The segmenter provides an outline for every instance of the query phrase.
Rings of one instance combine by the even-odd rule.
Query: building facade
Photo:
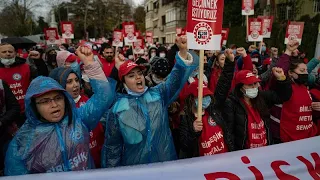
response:
[[[183,29],[186,25],[186,12],[180,10],[180,8],[174,6],[174,3],[170,0],[146,0],[144,6],[145,4],[146,18],[146,31],[150,31],[153,32],[154,40],[154,42],[159,42],[162,44],[174,44],[175,42],[176,30],[177,27],[182,27]]]

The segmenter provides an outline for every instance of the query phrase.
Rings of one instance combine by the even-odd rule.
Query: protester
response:
[[[277,79],[277,91],[259,91],[258,88],[260,80],[249,70],[243,70],[238,72],[235,78],[236,86],[232,93],[229,96],[225,104],[224,109],[223,116],[228,125],[233,136],[233,140],[236,150],[240,150],[253,148],[266,146],[272,144],[272,141],[269,130],[269,125],[270,117],[268,108],[275,104],[279,104],[290,99],[291,93],[290,81],[286,80],[286,76],[281,68],[273,68],[273,74]]]
[[[308,76],[307,67],[303,60],[299,58],[291,58],[289,70],[288,74],[291,79],[292,93],[288,101],[283,103],[280,122],[280,138],[282,142],[288,142],[313,137],[317,135],[317,127],[314,123],[312,119],[312,110],[320,111],[320,102],[313,102],[311,97],[307,86],[308,80]]]
[[[115,65],[114,56],[114,49],[109,45],[105,43],[106,44],[103,44],[100,50],[100,55],[98,56],[103,70],[107,78],[108,77],[109,77]]]
[[[167,56],[167,48],[163,46],[160,46],[157,50],[157,55],[162,58],[166,58]]]
[[[110,110],[107,121],[105,142],[102,155],[102,167],[111,167],[141,164],[174,160],[177,158],[169,126],[167,110],[168,106],[176,99],[180,89],[185,83],[192,72],[198,64],[198,57],[187,52],[187,42],[185,37],[177,37],[177,44],[180,50],[176,56],[176,64],[166,81],[155,87],[149,88],[145,86],[144,77],[142,71],[144,67],[136,65],[134,62],[127,61],[122,64],[119,69],[119,77],[124,85],[128,94],[119,94],[116,102]]]
[[[152,45],[149,49],[149,54],[148,52],[149,56],[149,60],[150,62],[152,58],[156,56],[157,56],[157,48],[156,47],[152,47]]]
[[[7,84],[1,80],[0,81],[0,143],[0,176],[3,175],[4,165],[5,153],[7,149],[7,147],[9,143],[15,134],[15,130],[14,128],[16,127],[15,123],[16,119],[19,119],[20,109],[20,108],[19,104],[11,90]]]
[[[57,54],[58,49],[59,51],[58,47],[57,47],[53,45],[49,46],[46,50],[46,52],[45,57],[49,73],[54,69],[58,67],[56,58]]]
[[[64,68],[60,67],[55,69],[50,73],[50,77],[56,80],[71,96],[76,104],[76,108],[79,108],[85,104],[89,99],[88,97],[83,94],[80,94],[80,79],[77,73],[75,72],[70,68]],[[96,169],[101,167],[100,163],[101,157],[101,150],[103,145],[104,139],[104,132],[102,124],[99,122],[97,126],[91,131],[90,132],[90,149],[95,165]]]
[[[226,57],[225,54],[219,54],[216,58],[213,63],[213,67],[210,69],[212,69],[210,75],[210,79],[209,86],[210,92],[211,90],[214,95],[216,87],[221,74],[222,70],[224,67]]]
[[[152,66],[151,67],[151,71],[149,75],[145,77],[146,81],[146,84],[150,87],[156,86],[157,85],[165,81],[170,73],[170,65],[167,59],[158,57],[156,57],[158,56],[154,57]],[[138,62],[137,64],[139,64]]]
[[[26,60],[16,56],[14,47],[12,45],[5,43],[1,44],[0,45],[0,56],[1,60],[0,67],[0,79],[1,79],[7,83],[18,101],[20,105],[22,118],[20,119],[19,120],[18,124],[21,125],[23,124],[25,107],[24,105],[24,101],[26,92],[31,80],[35,77],[37,76],[37,72],[29,66],[26,62]]]
[[[86,47],[78,47],[77,54],[84,64],[84,68],[90,79],[90,81],[95,93],[87,103],[79,108],[76,108],[73,98],[54,80],[50,78],[41,76],[33,80],[27,92],[25,104],[27,108],[26,112],[27,116],[26,122],[21,128],[10,144],[6,155],[5,170],[5,175],[21,175],[26,174],[56,172],[82,170],[94,168],[89,149],[89,131],[95,128],[105,109],[109,107],[113,101],[114,93],[114,81],[107,80],[98,62],[93,62],[93,55],[90,49]]]
[[[37,75],[40,76],[48,76],[48,70],[47,66],[44,61],[41,57],[41,53],[38,51],[30,51],[29,54],[29,56],[26,61],[29,66],[33,69],[33,71],[37,72]]]
[[[70,51],[58,51],[57,54],[56,59],[58,68],[59,67],[70,67],[72,63],[77,62],[75,63],[80,63],[80,61],[78,57],[74,54],[69,52]]]
[[[232,151],[234,148],[232,142],[232,137],[225,122],[221,116],[224,102],[226,99],[232,82],[234,70],[234,56],[232,50],[226,52],[227,59],[218,83],[214,96],[207,86],[204,85],[203,90],[203,94],[202,109],[203,109],[201,121],[197,121],[198,87],[199,81],[192,82],[188,89],[188,95],[185,101],[185,112],[182,118],[180,126],[180,135],[181,149],[180,158],[188,158],[200,156],[212,155]],[[216,139],[213,141],[209,140],[211,139]]]

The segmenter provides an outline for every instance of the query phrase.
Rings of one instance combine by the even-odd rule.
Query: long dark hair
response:
[[[298,57],[292,57],[294,56],[290,57],[290,64],[289,69],[291,72],[295,72],[294,71],[299,65],[300,64],[305,63],[302,61],[304,60]]]
[[[253,99],[250,99],[251,104],[253,108],[259,112],[260,116],[268,116],[269,114],[269,110],[267,105],[264,99],[261,95],[262,94],[258,93],[257,97]],[[240,83],[236,85],[234,91],[236,97],[239,98],[239,99],[244,97],[244,93],[241,90],[244,84]]]

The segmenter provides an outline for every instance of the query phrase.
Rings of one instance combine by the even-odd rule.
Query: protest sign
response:
[[[135,31],[135,26],[134,22],[124,22],[123,24],[122,22],[123,33],[125,44],[126,45],[131,46],[133,42],[137,41],[136,40]]]
[[[272,29],[273,21],[273,16],[258,16],[258,18],[262,19],[263,25],[263,34],[262,32],[263,38],[271,38]]]
[[[46,43],[47,45],[56,44],[60,44],[60,42],[57,28],[46,28],[45,27],[44,32]]]
[[[112,46],[119,47],[123,47],[123,35],[121,30],[116,29],[115,31],[114,29],[113,36]]]
[[[74,27],[72,22],[61,22],[61,26],[62,38],[67,39],[74,39]]]
[[[291,41],[295,40],[299,42],[299,44],[301,44],[302,38],[304,27],[304,22],[291,22],[289,21],[287,26],[285,40],[285,44],[286,44],[290,41]]]
[[[249,42],[261,42],[263,39],[262,33],[263,29],[263,26],[262,19],[258,18],[249,18],[248,21],[248,26],[249,24],[247,36]]]
[[[254,15],[254,0],[242,0],[242,15],[246,15],[246,16],[250,15]]]

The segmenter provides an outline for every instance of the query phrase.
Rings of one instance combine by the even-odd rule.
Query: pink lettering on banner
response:
[[[298,125],[296,126],[296,130],[300,131],[304,131],[309,129],[313,126],[313,122],[310,123],[312,124],[306,125]]]
[[[300,112],[311,112],[312,111],[312,107],[310,106],[301,106],[300,108]]]

